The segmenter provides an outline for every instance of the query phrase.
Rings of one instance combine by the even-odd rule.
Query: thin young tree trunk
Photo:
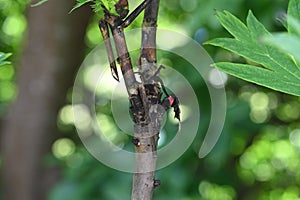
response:
[[[133,177],[132,200],[151,200],[153,195],[153,191],[155,187],[159,182],[155,180],[155,173],[157,154],[157,144],[159,136],[157,132],[160,126],[152,123],[150,117],[149,120],[144,128],[135,128],[135,136],[139,141],[139,145],[136,145],[135,149],[136,153],[136,165],[135,170],[136,172]],[[151,2],[145,9],[142,31],[142,44],[140,60],[140,64],[146,68],[151,69],[151,66],[156,65],[156,35],[157,17],[159,4],[159,0],[152,0]],[[149,114],[148,109],[153,105],[146,105],[146,115]],[[159,96],[160,90],[156,90],[153,96]],[[153,126],[159,127],[158,129]]]
[[[130,110],[133,116],[135,137],[132,142],[135,144],[136,157],[135,162],[135,173],[133,179],[132,200],[151,200],[154,188],[159,182],[154,179],[155,173],[157,154],[157,144],[160,127],[166,108],[161,105],[161,97],[162,93],[160,87],[161,80],[158,76],[159,70],[156,64],[156,26],[158,7],[158,0],[146,0],[141,4],[127,17],[123,23],[120,17],[111,14],[105,9],[105,18],[99,21],[99,27],[105,42],[113,77],[117,80],[119,80],[115,67],[112,49],[109,39],[108,24],[112,32],[116,50],[127,90],[131,106]],[[123,29],[129,25],[145,7],[142,36],[142,50],[139,65],[139,72],[142,81],[138,83],[135,77],[130,56],[127,47]],[[122,9],[121,5],[127,1],[125,1],[116,7]]]

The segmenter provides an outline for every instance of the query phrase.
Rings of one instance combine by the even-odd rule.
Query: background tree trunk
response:
[[[75,73],[82,60],[84,45],[84,37],[89,17],[91,12],[88,7],[82,8],[69,15],[68,13],[76,1],[51,0],[41,6],[28,9],[28,30],[25,47],[18,71],[18,97],[12,106],[8,116],[4,123],[4,129],[2,137],[3,167],[3,177],[4,199],[11,200],[39,200],[46,199],[46,194],[49,190],[49,178],[54,173],[49,173],[43,163],[43,158],[49,151],[54,138],[58,130],[56,124],[57,114],[59,109],[65,102],[67,89],[71,86],[73,79]]]

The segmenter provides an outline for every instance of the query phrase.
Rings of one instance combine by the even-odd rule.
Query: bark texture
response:
[[[159,137],[160,122],[158,116],[157,109],[154,113],[156,114],[154,118],[149,116],[151,116],[151,110],[153,110],[153,105],[149,102],[144,102],[151,97],[146,92],[146,98],[142,98],[145,106],[146,113],[149,117],[148,122],[146,126],[144,126],[144,130],[140,128],[136,128],[135,135],[140,141],[140,145],[136,145],[135,149],[136,153],[136,172],[141,172],[143,173],[134,173],[133,179],[132,200],[151,200],[153,195],[153,189],[157,186],[159,182],[155,178],[155,173],[157,154],[157,144]],[[142,43],[140,61],[140,71],[142,75],[147,76],[144,71],[150,70],[152,74],[157,70],[156,61],[156,31],[158,10],[159,4],[159,0],[152,0],[149,5],[145,8],[143,24],[142,31]],[[155,97],[160,97],[160,90],[153,90],[152,93]],[[155,85],[159,84],[154,81],[150,84]],[[142,172],[143,170],[146,172]]]
[[[118,16],[111,14],[104,6],[105,18],[100,20],[99,25],[100,30],[105,42],[111,69],[113,77],[119,81],[111,45],[109,40],[109,35],[108,26],[112,32],[118,59],[129,97],[130,105],[130,111],[133,117],[135,134],[132,141],[135,146],[136,157],[135,160],[135,173],[133,177],[132,200],[151,200],[155,186],[159,185],[159,181],[155,180],[155,173],[157,154],[157,143],[159,136],[160,124],[163,118],[162,117],[167,108],[162,106],[161,98],[162,94],[160,86],[161,80],[159,77],[159,70],[156,64],[156,27],[158,8],[158,0],[145,0],[123,21],[124,16]],[[136,80],[126,42],[124,30],[145,8],[142,35],[142,47],[140,59],[138,63],[139,67],[139,74],[141,78],[141,83]],[[123,7],[123,1],[119,1],[116,5],[116,10],[122,13]]]
[[[27,14],[28,20],[28,29],[26,42],[18,71],[18,75],[17,79],[19,92],[16,100],[13,104],[5,121],[2,139],[3,167],[3,185],[4,199],[13,200],[36,200],[47,199],[46,196],[56,178],[50,176],[53,175],[45,165],[43,158],[49,151],[54,138],[57,137],[57,131],[56,121],[59,108],[65,103],[67,89],[72,85],[74,75],[82,60],[84,44],[84,37],[89,17],[91,12],[88,7],[80,9],[71,14],[68,14],[74,3],[73,1],[52,0],[40,6],[33,8],[28,8]]]

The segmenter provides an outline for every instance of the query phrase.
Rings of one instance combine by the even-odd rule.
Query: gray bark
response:
[[[157,144],[159,137],[159,132],[155,127],[159,126],[160,129],[160,123],[159,119],[154,119],[150,117],[151,113],[149,112],[153,105],[150,105],[144,102],[145,107],[150,110],[146,110],[146,115],[149,115],[150,120],[146,126],[146,131],[135,131],[135,137],[140,139],[142,135],[141,145],[135,146],[136,158],[136,169],[135,171],[139,172],[146,169],[146,172],[140,173],[135,173],[133,177],[132,200],[151,200],[155,186],[155,173],[157,154]],[[154,73],[153,66],[155,66],[154,70],[157,70],[156,61],[156,31],[158,10],[159,4],[159,0],[152,0],[145,10],[142,31],[142,43],[141,54],[140,59],[142,68],[147,68]],[[144,70],[141,70],[142,75]],[[141,153],[144,156],[140,156]]]

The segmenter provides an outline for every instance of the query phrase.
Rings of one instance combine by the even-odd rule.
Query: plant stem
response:
[[[105,20],[100,21],[99,26],[104,39],[106,39],[106,46],[109,56],[110,63],[114,60],[109,40],[108,29],[106,23],[108,23],[113,35],[116,50],[121,69],[125,82],[131,106],[130,109],[133,116],[134,124],[135,136],[134,140],[136,156],[135,165],[135,172],[133,179],[132,200],[151,200],[153,192],[155,186],[159,185],[159,181],[154,180],[157,155],[157,143],[159,136],[160,125],[165,111],[160,104],[160,100],[162,93],[158,82],[150,77],[157,77],[159,71],[156,64],[156,26],[158,6],[158,0],[146,0],[126,19],[124,25],[119,23],[123,21],[119,17],[106,12],[105,15]],[[145,10],[142,33],[142,48],[139,65],[139,71],[142,81],[141,83],[137,82],[135,78],[123,30],[126,26],[130,24],[133,20],[145,7]],[[114,77],[116,78],[116,71],[112,70]],[[115,65],[111,65],[111,69],[115,69]]]
[[[135,173],[133,177],[132,200],[151,200],[153,195],[153,191],[155,186],[155,172],[157,155],[156,153],[157,149],[158,133],[159,130],[156,129],[152,126],[159,127],[161,126],[154,124],[149,120],[145,128],[141,131],[137,128],[135,132],[135,137],[139,139],[141,145],[136,145],[135,149],[136,153],[136,166],[135,168],[136,172],[140,172],[145,171],[142,173]],[[145,9],[142,32],[142,45],[140,59],[140,65],[151,70],[151,66],[156,65],[156,28],[158,9],[159,0],[152,0],[148,6]],[[154,96],[159,96],[161,90],[157,90],[154,92]],[[146,109],[146,115],[149,114],[147,108],[150,108],[151,105],[144,105]],[[159,120],[155,120],[160,124]],[[146,104],[148,102],[142,101]],[[154,85],[157,83],[153,83]]]

